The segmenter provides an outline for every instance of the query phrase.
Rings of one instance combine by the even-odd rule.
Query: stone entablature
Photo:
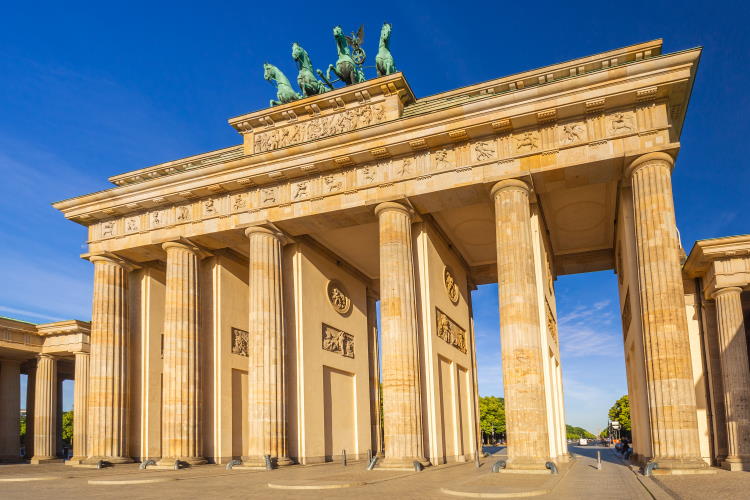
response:
[[[183,172],[54,204],[69,217],[86,225],[121,214],[136,214],[146,208],[168,210],[167,206],[221,192],[225,199],[239,191],[258,198],[245,204],[223,201],[224,206],[215,211],[207,199],[205,209],[183,209],[172,217],[173,223],[204,218],[223,210],[222,215],[229,215],[231,207],[261,208],[361,189],[366,186],[425,176],[436,170],[467,167],[471,163],[509,162],[541,154],[543,167],[564,166],[564,152],[587,144],[595,157],[620,156],[634,147],[667,148],[674,136],[669,129],[680,130],[686,83],[694,70],[695,55],[689,51],[640,61],[622,70],[622,84],[609,84],[605,90],[597,86],[599,72],[545,84],[545,92],[532,89],[491,96],[461,107],[457,117],[456,107],[441,108],[431,113],[428,120],[422,115],[387,120],[356,132],[299,144],[282,155],[272,152],[247,156],[191,171]],[[116,223],[112,230],[92,231],[91,240],[126,234],[127,226],[119,228]],[[356,85],[336,91],[353,99],[362,90]],[[405,175],[399,165],[406,161],[419,167],[412,176]],[[281,107],[233,119],[249,121],[251,116],[286,112]],[[329,98],[326,94],[301,101],[306,107]],[[614,147],[610,142],[632,136],[640,138],[637,143],[625,141]],[[145,224],[141,221],[128,226],[130,232],[144,231]],[[267,127],[245,131],[246,138],[253,133],[268,133]],[[404,86],[406,82],[400,74],[388,76]],[[283,122],[273,120],[272,130],[285,126]],[[152,171],[136,171],[141,178],[149,177]],[[401,93],[381,99],[394,99],[401,103]],[[314,192],[310,180],[321,186]],[[375,177],[370,173],[371,167],[379,171]]]
[[[90,323],[75,320],[63,321],[45,324],[34,324],[6,318],[0,318],[0,348],[8,349],[33,354],[52,354],[82,352],[88,352],[89,346]]]
[[[706,300],[711,300],[715,292],[723,288],[738,287],[746,290],[750,288],[750,235],[741,235],[697,241],[683,267],[683,271],[686,277],[691,278],[702,277],[703,292]]]

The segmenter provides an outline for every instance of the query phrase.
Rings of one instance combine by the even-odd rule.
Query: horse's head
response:
[[[333,29],[333,36],[336,38],[343,37],[343,31],[341,27],[341,26],[336,25]]]
[[[390,23],[385,22],[382,27],[381,30],[381,40],[388,40],[390,37],[392,29],[392,27]]]
[[[294,42],[292,46],[292,57],[295,61],[299,61],[305,52],[305,50],[296,42]]]
[[[270,81],[275,79],[275,69],[276,69],[273,65],[268,63],[264,63],[263,68],[264,66],[264,79]]]

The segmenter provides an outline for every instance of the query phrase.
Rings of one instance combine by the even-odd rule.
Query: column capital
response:
[[[171,249],[177,249],[191,252],[199,258],[204,258],[209,256],[212,254],[205,250],[198,245],[187,239],[182,237],[176,240],[169,241],[162,243],[162,249],[167,252]]]
[[[46,353],[41,353],[37,354],[37,356],[38,359],[56,359],[55,357],[50,354]]]
[[[625,178],[630,178],[637,169],[651,162],[655,162],[656,161],[666,163],[669,167],[670,173],[674,166],[674,158],[668,154],[663,152],[653,152],[642,155],[635,159],[625,168],[624,175]]]
[[[377,205],[374,210],[375,215],[378,216],[385,211],[389,211],[393,210],[400,211],[404,213],[410,217],[408,218],[413,218],[415,212],[412,208],[397,202],[384,202]]]
[[[249,237],[254,234],[261,234],[271,236],[277,239],[282,245],[286,244],[289,240],[281,231],[276,228],[263,225],[259,225],[257,226],[251,226],[246,228],[244,232],[246,237],[250,238]]]
[[[133,263],[127,260],[109,252],[91,255],[86,257],[90,262],[95,264],[98,262],[113,264],[123,268],[124,270],[129,271],[141,268]]]
[[[742,288],[734,286],[726,287],[716,289],[712,294],[712,298],[716,298],[722,295],[731,293],[738,294],[742,293]]]
[[[520,179],[506,179],[498,182],[492,187],[490,194],[491,198],[494,198],[495,194],[501,190],[510,189],[514,189],[526,191],[529,194],[532,190],[531,186],[526,182]]]

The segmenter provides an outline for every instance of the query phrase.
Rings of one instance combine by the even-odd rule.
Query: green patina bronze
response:
[[[299,99],[302,97],[294,91],[289,81],[283,73],[275,66],[268,63],[264,63],[264,79],[271,82],[277,87],[277,100],[270,99],[270,106],[274,106],[291,102]]]
[[[307,52],[296,41],[292,46],[292,57],[296,63],[299,71],[297,78],[297,82],[304,97],[321,94],[329,90],[326,84],[317,79],[313,71],[313,66]],[[334,87],[330,86],[331,90]]]
[[[377,77],[384,76],[392,74],[396,72],[395,63],[389,48],[392,27],[390,23],[384,23],[381,29],[379,45],[379,49],[375,59],[376,63]]]
[[[336,25],[333,30],[334,38],[336,42],[338,57],[336,64],[330,64],[324,78],[330,86],[331,80],[331,70],[342,81],[347,85],[358,83],[365,81],[365,77],[363,72],[352,57],[349,47],[348,37],[345,36],[341,27]],[[361,43],[362,27],[357,37],[358,43]],[[322,70],[317,70],[318,74],[323,77]],[[353,41],[355,37],[351,37]]]

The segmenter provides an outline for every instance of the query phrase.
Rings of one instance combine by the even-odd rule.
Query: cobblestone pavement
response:
[[[482,460],[482,466],[478,469],[471,463],[431,467],[420,473],[408,471],[366,471],[364,463],[288,467],[271,472],[252,470],[225,471],[224,466],[208,465],[180,471],[141,471],[135,463],[101,470],[74,468],[60,464],[0,466],[0,497],[4,500],[33,498],[62,500],[88,498],[182,499],[199,497],[228,499],[245,498],[304,499],[308,498],[409,499],[456,498],[447,495],[445,490],[474,493],[507,494],[536,493],[540,499],[655,499],[672,498],[699,499],[747,498],[744,493],[750,490],[750,474],[721,472],[717,475],[664,477],[657,479],[661,489],[652,480],[644,481],[655,493],[651,494],[643,485],[644,479],[639,477],[608,448],[575,446],[570,448],[576,459],[562,467],[559,475],[494,474],[490,472],[491,465],[503,455],[504,449],[486,450],[494,454]],[[269,487],[269,483],[284,488],[316,485],[339,486],[331,490],[277,489]],[[602,452],[602,470],[596,468],[596,451]],[[117,484],[117,481],[152,481],[140,484]],[[110,481],[116,484],[93,484],[88,481]]]

